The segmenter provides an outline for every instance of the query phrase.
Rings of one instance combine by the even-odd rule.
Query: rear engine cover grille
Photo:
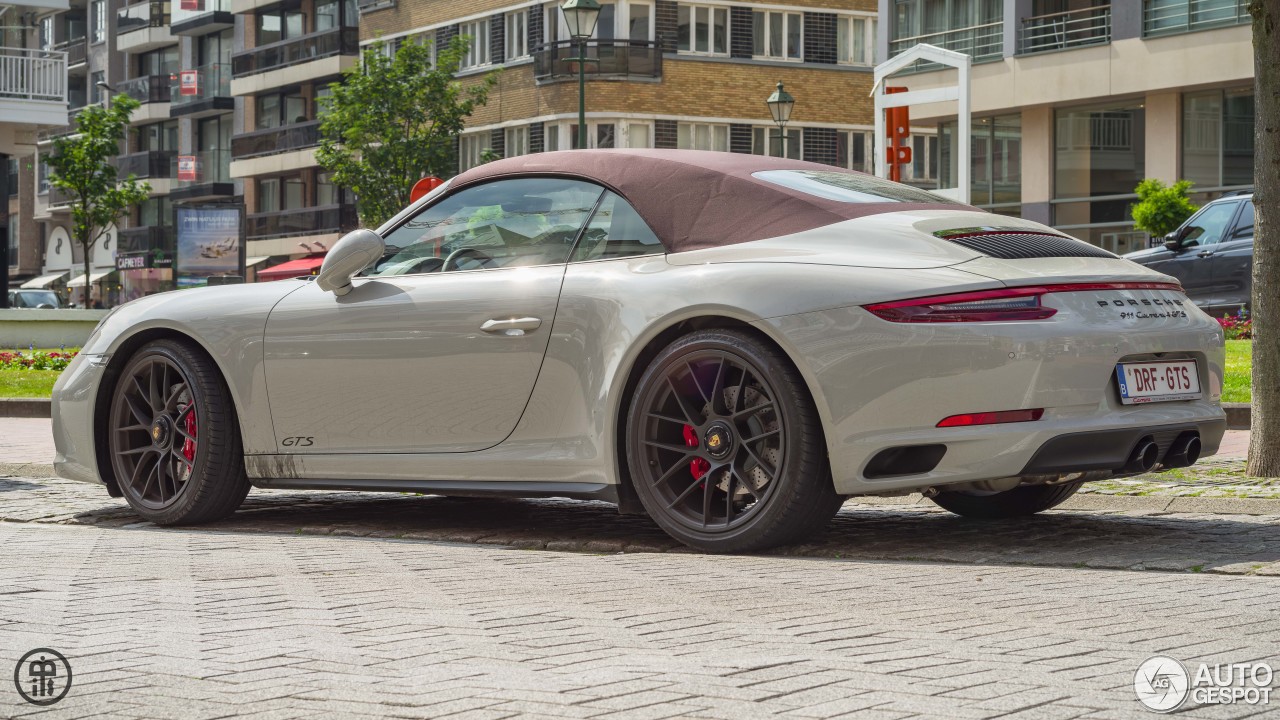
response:
[[[1022,232],[986,232],[939,236],[944,239],[988,256],[1001,259],[1019,259],[1077,257],[1115,259],[1119,257],[1107,251],[1074,238],[1044,233]]]

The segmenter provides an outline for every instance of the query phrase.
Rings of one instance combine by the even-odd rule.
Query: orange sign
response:
[[[428,194],[433,190],[443,184],[443,180],[434,176],[428,176],[417,181],[411,190],[410,202],[415,202]]]
[[[178,157],[177,161],[178,173],[178,180],[183,181],[195,181],[198,177],[198,173],[196,156],[192,155],[184,155]]]
[[[886,155],[889,171],[889,178],[893,181],[897,182],[901,181],[902,165],[911,163],[912,159],[911,149],[909,142],[910,131],[909,126],[909,107],[903,106],[886,109],[887,142]],[[906,92],[908,87],[885,87],[886,94]]]
[[[199,73],[195,70],[183,70],[180,74],[180,95],[185,96],[194,96],[199,94]]]

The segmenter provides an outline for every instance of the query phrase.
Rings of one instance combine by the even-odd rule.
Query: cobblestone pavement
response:
[[[305,537],[0,523],[0,541],[9,560],[0,571],[0,656],[12,661],[34,647],[52,647],[69,657],[76,679],[68,698],[46,710],[21,703],[6,680],[0,692],[0,714],[17,718],[219,718],[239,715],[267,717],[632,718],[1032,718],[1045,720],[1151,718],[1135,699],[1131,683],[1139,662],[1161,652],[1188,662],[1268,662],[1280,667],[1277,578],[1053,568],[971,567],[922,563],[841,561],[773,557],[558,553],[366,538]],[[1241,706],[1186,707],[1179,718],[1233,718],[1264,714],[1268,707]]]

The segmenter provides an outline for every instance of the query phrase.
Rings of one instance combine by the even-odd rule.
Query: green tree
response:
[[[334,183],[355,192],[361,222],[373,228],[409,204],[413,183],[427,175],[446,176],[453,173],[453,142],[476,107],[486,104],[489,91],[497,78],[492,75],[464,84],[454,77],[471,41],[467,37],[457,37],[439,51],[433,65],[430,43],[404,42],[390,58],[379,40],[364,49],[360,64],[345,73],[342,82],[331,85],[332,94],[322,100],[318,162],[332,173]]]
[[[1253,198],[1256,216],[1253,255],[1252,409],[1248,474],[1257,477],[1280,477],[1280,213],[1276,204],[1280,199],[1280,0],[1252,0],[1247,7],[1253,18],[1252,30],[1255,65],[1255,192]]]
[[[112,224],[119,220],[128,209],[144,201],[150,193],[150,184],[138,181],[133,174],[121,180],[111,159],[120,154],[120,142],[124,139],[132,112],[141,104],[136,99],[117,93],[108,106],[90,105],[80,112],[76,117],[77,134],[56,139],[48,163],[50,185],[68,194],[73,224],[71,238],[82,248],[84,268],[84,299],[87,307],[90,296],[89,278],[92,248]]]
[[[1130,207],[1135,227],[1157,237],[1162,237],[1175,230],[1198,209],[1189,201],[1187,192],[1192,185],[1191,181],[1181,180],[1168,187],[1158,179],[1148,178],[1140,182],[1135,191],[1140,201]]]

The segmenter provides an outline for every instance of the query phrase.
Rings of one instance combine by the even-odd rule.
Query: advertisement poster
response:
[[[178,181],[196,181],[198,177],[197,163],[196,156],[192,155],[182,155],[177,158],[178,176]]]
[[[194,96],[199,94],[199,73],[195,70],[183,70],[180,74],[180,95],[185,96]]]
[[[243,276],[243,250],[241,209],[237,207],[175,207],[177,232],[176,285],[180,288],[208,285],[208,277],[226,275]]]

